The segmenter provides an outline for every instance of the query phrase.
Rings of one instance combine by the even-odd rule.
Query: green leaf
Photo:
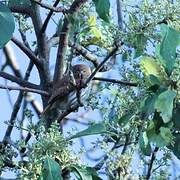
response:
[[[175,62],[176,58],[176,49],[179,44],[180,46],[180,32],[179,32],[172,28],[167,26],[168,25],[163,24],[161,25],[161,29],[163,32],[164,36],[162,42],[161,42],[159,51],[160,55],[160,60],[163,65],[165,68],[165,69],[169,76],[170,75],[174,67]]]
[[[129,121],[129,119],[130,121],[133,115],[132,113],[127,113],[125,114],[119,119],[118,120],[118,124],[121,126],[125,126]]]
[[[161,135],[159,131],[158,125],[158,121],[154,122],[156,121],[150,121],[150,122],[146,131],[149,142],[150,144],[150,142],[154,143],[157,147],[163,147],[169,145],[169,143],[167,143],[167,142]]]
[[[96,169],[90,168],[92,167],[80,166],[76,164],[74,164],[69,167],[70,168],[73,173],[74,171],[74,173],[78,179],[83,180],[101,180],[101,178],[100,178],[95,170]]]
[[[108,0],[93,0],[94,3],[96,8],[96,12],[97,12],[100,18],[107,22],[109,22],[109,18],[110,6],[110,1]]]
[[[143,132],[140,137],[139,140],[139,146],[141,150],[144,155],[149,156],[151,155],[151,150],[152,152],[151,147],[149,143],[148,138],[148,137],[146,132]]]
[[[147,115],[149,115],[153,113],[154,113],[155,110],[154,105],[156,101],[157,97],[157,95],[155,94],[151,95],[150,95],[144,98],[143,102],[141,104],[141,111]]]
[[[170,145],[160,136],[162,135],[158,134],[154,133],[155,134],[150,134],[152,135],[148,134],[149,140],[153,143],[155,143],[157,147],[162,148],[160,147],[164,147],[168,145]]]
[[[155,103],[155,108],[159,113],[160,111],[160,115],[162,118],[164,123],[167,123],[171,120],[172,116],[173,106],[173,101],[176,95],[176,92],[170,90],[166,90],[166,91],[160,94],[157,99]]]
[[[160,130],[160,134],[161,136],[167,144],[168,145],[173,141],[173,137],[172,133],[170,129],[165,127],[161,127]]]
[[[172,150],[175,156],[180,160],[180,142],[179,144],[180,140],[180,133],[173,134],[174,136],[174,143],[169,146],[167,147]]]
[[[44,160],[44,161],[42,173],[43,180],[63,180],[62,176],[61,176],[62,174],[61,169],[58,163],[52,159],[48,157]]]
[[[96,16],[89,16],[88,21],[88,25],[91,27],[96,26]]]
[[[151,83],[153,86],[156,85],[160,85],[161,83],[157,77],[151,74],[149,75],[149,79]]]
[[[7,6],[0,2],[0,28],[1,26],[0,31],[0,48],[3,48],[4,46],[11,38],[15,28],[14,18],[10,10]]]
[[[70,137],[69,139],[72,139],[84,136],[93,135],[97,134],[110,133],[108,130],[107,132],[107,128],[105,124],[103,123],[96,123],[98,124],[94,124],[89,127],[86,129],[80,132],[79,132],[76,134]]]
[[[102,34],[100,30],[95,27],[92,27],[90,31],[91,31],[92,34],[95,38],[100,40],[102,36]]]
[[[145,47],[146,45],[147,39],[148,38],[143,35],[145,34],[136,34],[134,38],[133,39],[133,45],[135,49],[135,54],[134,58],[138,57],[142,55]]]
[[[147,80],[151,85],[158,84],[164,84],[165,81],[166,83],[166,77],[167,79],[166,75],[167,76],[163,68],[163,67],[160,66],[160,64],[158,64],[154,58],[146,56],[143,56],[141,59],[140,63],[140,67],[144,74]]]
[[[169,145],[161,136],[160,134],[155,133],[155,131],[151,131],[147,132],[148,137],[150,142],[155,143],[157,147],[163,147]]]
[[[29,8],[31,7],[31,1],[29,0],[9,0],[8,5],[10,7],[12,7],[17,6],[18,3],[18,8],[19,7],[21,7],[24,8],[22,7]]]

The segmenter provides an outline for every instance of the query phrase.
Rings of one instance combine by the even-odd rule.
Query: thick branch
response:
[[[41,29],[43,25],[41,18],[39,7],[36,3],[31,14],[31,18],[33,23],[36,36],[37,42],[38,55],[41,63],[42,63],[42,67],[39,69],[40,83],[42,88],[44,89],[48,89],[50,81],[49,61],[49,46],[46,33],[40,33]],[[43,104],[45,105],[47,100],[46,98],[44,99],[43,97]]]
[[[41,60],[42,62],[45,59],[47,61],[49,56],[48,51],[49,49],[47,41],[47,37],[45,33],[41,34],[40,35],[40,31],[41,29],[43,24],[41,18],[39,7],[39,6],[35,4],[33,10],[31,14],[31,17],[35,32],[37,40],[38,51],[39,57]]]
[[[17,77],[22,78],[21,74],[20,73],[20,69],[17,63],[16,57],[13,50],[11,45],[9,44],[11,43],[7,43],[3,49],[6,59],[7,66],[8,64],[12,69],[14,73]]]
[[[13,6],[9,7],[12,12],[17,13],[30,15],[31,11],[31,8],[24,6],[19,5],[18,2],[16,5],[14,2]]]
[[[64,62],[64,58],[66,53],[68,42],[68,37],[70,28],[70,24],[67,19],[67,17],[65,17],[61,33],[60,34],[60,39],[58,49],[56,61],[54,77],[54,83],[57,83],[62,76],[63,72]]]
[[[18,77],[16,77],[12,75],[5,72],[1,72],[0,70],[0,77],[2,77],[6,79],[16,83],[23,87],[31,88],[36,89],[40,89],[40,86],[29,82],[25,80]]]
[[[103,81],[111,83],[114,83],[127,86],[132,86],[136,87],[139,85],[136,83],[125,81],[114,79],[104,78],[98,77],[94,77],[93,80]]]
[[[121,30],[123,29],[123,24],[122,11],[122,7],[120,6],[122,6],[120,1],[122,0],[116,0],[117,11],[118,25]]]
[[[99,66],[98,65],[98,61],[97,57],[88,52],[86,49],[79,45],[75,43],[73,44],[74,43],[69,43],[69,46],[73,48],[80,54],[85,58],[94,64],[95,67]]]
[[[46,96],[49,96],[49,93],[45,91],[36,89],[29,88],[23,87],[18,86],[20,87],[15,86],[11,86],[1,85],[0,83],[0,89],[5,89],[11,91],[11,90],[15,90],[27,92],[31,92],[39,94]]]
[[[32,60],[32,62],[36,65],[38,69],[42,68],[42,64],[38,58],[37,58],[33,52],[22,43],[17,39],[13,37],[11,40],[29,57],[30,60]]]
[[[62,30],[60,34],[60,39],[58,49],[56,61],[54,77],[54,81],[55,83],[59,81],[62,76],[63,72],[64,63],[64,59],[66,52],[66,51],[68,44],[68,36],[70,28],[70,23],[67,18],[68,17],[64,17],[64,24],[63,22]],[[69,10],[68,9],[68,13],[70,16],[74,16],[72,15],[79,10],[81,6],[87,2],[87,0],[75,0],[72,4]]]

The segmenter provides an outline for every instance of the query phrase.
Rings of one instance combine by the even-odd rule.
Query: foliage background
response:
[[[23,164],[18,164],[12,169],[22,178],[40,178],[47,177],[50,171],[45,164],[49,164],[52,169],[54,176],[60,176],[60,172],[65,176],[66,169],[74,173],[79,179],[98,178],[94,169],[98,170],[103,179],[106,177],[119,179],[120,178],[134,178],[138,179],[142,178],[163,179],[173,178],[172,174],[178,178],[178,166],[179,162],[172,153],[179,157],[178,141],[179,137],[179,69],[179,51],[176,49],[179,44],[179,24],[178,17],[180,5],[178,1],[173,2],[165,1],[142,1],[136,2],[130,1],[122,3],[122,15],[123,21],[118,19],[118,25],[115,10],[116,2],[111,3],[112,9],[109,16],[108,1],[95,1],[88,2],[80,12],[76,14],[75,18],[69,17],[72,26],[73,32],[69,32],[71,41],[73,41],[73,33],[77,31],[78,35],[76,42],[81,45],[88,48],[91,53],[102,60],[113,48],[114,44],[114,40],[123,43],[107,65],[112,70],[99,73],[97,77],[122,79],[126,82],[134,82],[139,85],[136,87],[126,86],[119,82],[118,85],[102,82],[100,83],[96,81],[93,86],[91,94],[88,101],[88,105],[92,110],[82,108],[79,113],[68,116],[68,120],[64,122],[64,132],[67,138],[72,134],[76,134],[73,138],[80,137],[80,140],[72,140],[76,143],[72,147],[59,133],[55,124],[48,133],[42,128],[37,142],[34,137],[26,148],[31,152],[27,155],[29,162],[27,166]],[[8,157],[8,162],[21,161],[21,154],[16,155],[20,149],[24,147],[24,139],[17,141],[17,135],[20,131],[25,136],[26,132],[25,128],[33,134],[36,129],[33,124],[39,119],[32,114],[36,114],[30,104],[31,100],[26,96],[21,110],[18,117],[24,121],[23,127],[19,123],[13,124],[14,128],[11,137],[12,142],[7,140],[9,146],[2,146],[1,158],[2,168],[6,162]],[[16,14],[16,29],[15,33],[19,38],[18,27],[19,22],[21,31],[27,35],[27,39],[31,47],[34,51],[37,43],[32,41],[35,37],[32,26],[27,17]],[[17,93],[7,91],[8,98],[13,97],[12,102],[8,104],[6,97],[2,95],[2,100],[4,107],[7,102],[6,114],[10,115]],[[24,69],[28,64],[23,61],[27,58],[16,48],[14,51],[18,60],[22,74],[26,73]],[[59,22],[59,30],[62,25],[62,20],[58,21],[61,15],[56,15],[51,20],[47,30],[48,36],[53,35],[52,27],[56,27],[53,22]],[[57,48],[56,44],[52,50],[50,56],[50,69],[52,73],[55,63]],[[38,84],[37,71],[34,67],[29,81]],[[8,123],[8,122],[1,121],[2,136]],[[85,61],[82,56],[74,59],[73,63]],[[6,72],[13,73],[10,65],[4,67]],[[72,1],[62,1],[65,7],[69,7]],[[9,1],[10,7],[17,4],[17,1]],[[90,125],[88,130],[79,133],[75,133],[81,130]],[[90,134],[101,134],[101,136],[95,136],[81,137]],[[83,159],[77,160],[83,151],[85,155]],[[46,17],[46,11],[42,9],[42,17]],[[71,51],[69,48],[66,57],[70,56]],[[41,101],[39,96],[33,95],[34,98]],[[7,61],[4,59],[1,66],[3,71],[3,64]],[[23,3],[30,3],[30,1],[20,1]],[[138,160],[140,167],[136,168]],[[95,167],[89,170],[87,166]],[[51,4],[50,0],[44,2]],[[102,168],[99,162],[103,162]],[[170,165],[173,168],[168,171]],[[98,14],[95,13],[95,5],[96,9]],[[59,171],[61,166],[62,172]],[[84,17],[87,18],[84,22]],[[91,125],[95,123],[99,124]]]

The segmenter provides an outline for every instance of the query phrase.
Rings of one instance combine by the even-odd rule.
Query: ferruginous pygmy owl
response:
[[[88,96],[90,91],[90,87],[89,86],[78,91],[76,88],[68,94],[65,92],[68,91],[69,87],[76,86],[78,87],[87,80],[91,73],[91,68],[84,64],[78,64],[73,66],[72,67],[72,73],[65,74],[58,84],[54,85],[54,87],[52,91],[52,94],[48,102],[48,104],[44,111],[42,116],[46,115],[45,119],[49,122],[46,122],[46,126],[48,127],[50,126],[52,122],[56,120],[60,114],[67,110],[67,108],[77,105],[84,101]]]

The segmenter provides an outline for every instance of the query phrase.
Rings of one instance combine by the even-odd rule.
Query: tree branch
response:
[[[11,43],[7,43],[3,49],[5,57],[6,57],[6,64],[10,66],[12,69],[14,73],[17,77],[22,78],[21,74],[20,73],[20,69],[17,63],[16,58],[16,57],[13,50],[11,45],[9,44]]]
[[[122,13],[121,0],[116,0],[117,11],[118,25],[121,30],[123,29],[123,22]]]
[[[34,7],[31,14],[31,18],[33,23],[34,28],[37,41],[38,56],[42,65],[40,68],[38,67],[37,67],[39,71],[40,80],[40,84],[42,88],[47,90],[49,89],[49,85],[51,77],[50,78],[49,61],[49,49],[50,51],[49,47],[48,40],[47,36],[45,32],[40,34],[41,29],[43,25],[41,18],[40,9],[39,11],[39,6],[36,4],[34,4]],[[44,107],[46,104],[48,99],[44,97],[42,97]]]
[[[11,91],[11,90],[15,90],[29,92],[40,94],[45,96],[49,96],[49,93],[45,91],[36,89],[29,88],[17,86],[13,86],[1,85],[0,83],[0,89],[5,89]]]
[[[73,48],[80,54],[85,58],[91,62],[92,62],[95,67],[97,67],[99,63],[98,64],[98,60],[97,57],[88,52],[86,49],[76,43],[69,43],[69,46]]]
[[[60,38],[59,43],[57,55],[55,69],[54,77],[53,80],[55,84],[59,81],[62,76],[63,72],[64,62],[64,56],[65,56],[68,44],[68,36],[70,28],[70,22],[69,22],[67,17],[65,15],[64,20],[64,22],[62,28],[62,30],[60,34]],[[70,8],[67,12],[70,16],[74,16],[72,15],[79,10],[81,6],[87,2],[87,0],[75,0],[72,4]]]
[[[15,122],[17,115],[21,105],[21,103],[23,99],[23,94],[24,94],[21,90],[16,101],[14,105],[14,106],[11,116],[9,123],[9,124],[6,131],[3,139],[3,142],[5,145],[9,142],[7,142],[11,135]],[[30,72],[32,71],[33,66],[34,65],[30,62],[25,74],[24,80],[28,80]]]
[[[22,24],[23,24],[19,18],[18,21],[19,29],[18,29],[21,36],[21,38],[25,46],[31,50],[31,48],[27,40],[26,33],[27,32],[22,29]]]
[[[154,161],[156,157],[156,153],[158,152],[159,148],[157,147],[156,146],[152,154],[151,159],[149,164],[147,173],[146,178],[146,180],[149,180],[150,178],[153,165]]]
[[[136,83],[125,81],[114,79],[104,78],[98,77],[94,77],[93,80],[103,81],[111,83],[114,83],[127,86],[132,86],[136,87],[139,85]]]
[[[62,119],[72,112],[76,111],[80,106],[79,104],[75,104],[77,105],[67,107],[66,111],[65,111],[58,116],[57,121],[59,123],[61,123]]]
[[[24,6],[20,6],[19,4],[15,4],[14,2],[13,6],[11,6],[9,7],[12,12],[17,13],[30,15],[31,11],[31,8]]]
[[[86,85],[93,79],[96,74],[101,68],[109,59],[109,58],[115,54],[118,49],[118,48],[117,44],[115,47],[105,58],[97,67],[92,73],[86,81],[85,84]]]
[[[44,34],[44,33],[46,30],[50,19],[53,14],[54,11],[52,10],[51,9],[45,20],[39,33],[40,34]],[[53,7],[56,7],[60,1],[58,0],[56,0],[53,5]]]
[[[0,77],[2,77],[6,79],[16,83],[23,87],[36,89],[40,89],[40,86],[29,82],[18,77],[16,77],[12,75],[5,72],[1,72],[0,70]]]
[[[109,157],[107,153],[101,158],[101,159],[94,167],[95,170],[98,171],[102,168],[105,162],[108,158]],[[118,138],[116,142],[114,144],[110,151],[114,151],[116,149],[120,147],[116,145],[119,143],[120,138]]]
[[[50,10],[54,12],[59,13],[63,12],[64,14],[65,10],[63,7],[57,7],[59,8],[50,5],[42,2],[38,0],[30,0],[36,3],[42,7],[46,9]]]
[[[80,55],[84,57],[84,58],[92,63],[93,63],[94,67],[97,67],[99,63],[98,57],[97,57],[91,53],[87,51],[84,47],[76,43],[69,42],[68,45],[76,50]],[[53,36],[49,41],[49,46],[52,47],[58,44],[59,42],[59,37]],[[103,72],[108,70],[107,66],[104,65],[104,66],[98,71]]]
[[[22,80],[23,78],[23,77],[21,73],[16,59],[14,54],[13,50],[9,44],[6,44],[6,45],[3,50],[4,50],[6,58],[6,64],[9,65],[16,76],[21,78]],[[36,100],[35,99],[32,95],[33,94],[26,94],[25,97],[28,102],[30,102],[31,105],[37,114],[39,118],[42,111],[42,107],[38,101]],[[28,78],[26,79],[28,79],[30,75],[31,69],[34,65],[31,60],[30,62],[30,66],[32,66],[31,68],[29,66],[29,72],[27,69],[26,74],[25,76]]]
[[[42,68],[42,64],[38,58],[37,58],[33,52],[22,43],[17,39],[14,37],[13,36],[11,40],[23,51],[36,66],[38,69]]]

